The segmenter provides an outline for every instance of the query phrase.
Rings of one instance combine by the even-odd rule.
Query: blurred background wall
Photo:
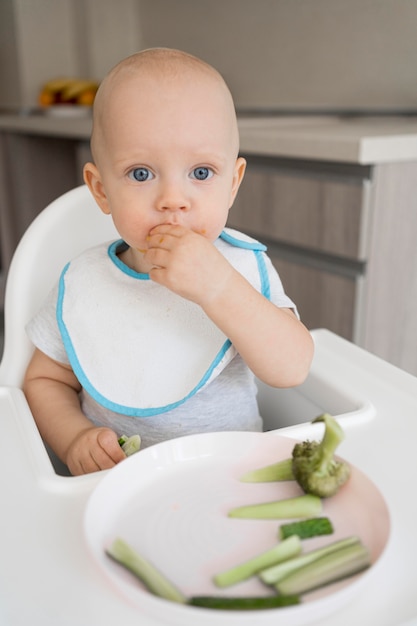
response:
[[[0,107],[34,106],[40,83],[57,76],[70,75],[100,79],[119,59],[142,48],[159,45],[182,48],[203,58],[217,67],[228,81],[239,109],[283,110],[328,110],[343,109],[400,110],[417,108],[417,0],[116,0],[1,0],[0,5]]]

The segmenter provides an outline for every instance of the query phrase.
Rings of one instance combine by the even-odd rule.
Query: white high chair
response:
[[[101,212],[85,184],[69,191],[52,202],[36,217],[23,236],[17,247],[7,276],[4,313],[5,323],[4,351],[0,367],[0,386],[21,387],[26,367],[33,352],[33,347],[25,332],[25,325],[37,311],[48,293],[58,279],[63,268],[68,261],[82,251],[101,242],[119,238],[111,218]]]

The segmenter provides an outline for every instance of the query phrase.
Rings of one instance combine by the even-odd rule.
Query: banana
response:
[[[95,81],[87,80],[75,80],[68,84],[62,91],[61,95],[63,100],[67,101],[77,99],[83,92],[88,91],[97,91],[98,85]]]
[[[65,78],[56,78],[47,82],[43,85],[42,89],[53,93],[57,93],[60,92],[69,86],[73,81],[73,79]]]

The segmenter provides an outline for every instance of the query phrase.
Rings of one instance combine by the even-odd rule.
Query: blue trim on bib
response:
[[[263,254],[268,249],[265,245],[255,240],[247,241],[231,235],[230,232],[222,231],[220,238],[233,246],[253,251],[257,262],[261,284],[261,292],[269,301],[271,296],[270,289],[270,282],[268,272]]]
[[[220,238],[232,245],[236,247],[257,251],[261,251],[265,252],[268,248],[266,246],[255,240],[250,241],[246,241],[233,236],[229,232],[221,231]]]
[[[125,274],[133,278],[141,280],[150,280],[149,274],[145,273],[140,273],[130,268],[124,263],[120,259],[117,254],[117,251],[120,245],[125,243],[122,239],[119,239],[110,244],[108,250],[108,255],[113,263]]]
[[[263,254],[261,251],[254,251],[258,267],[261,283],[261,292],[269,301],[271,296],[270,289],[270,282],[268,272]]]

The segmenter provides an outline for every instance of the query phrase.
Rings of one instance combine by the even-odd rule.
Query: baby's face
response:
[[[97,165],[107,200],[101,206],[104,211],[110,213],[122,238],[135,250],[146,250],[146,237],[150,230],[160,224],[179,224],[199,233],[213,241],[218,237],[223,228],[244,172],[245,161],[237,158],[238,140],[235,116],[230,96],[216,78],[204,76],[200,79],[182,75],[161,82],[151,77],[125,80],[111,94],[103,120],[103,132],[98,146]]]

